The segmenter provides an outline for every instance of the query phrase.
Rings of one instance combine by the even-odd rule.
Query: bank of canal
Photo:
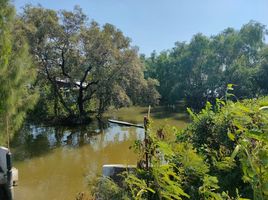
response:
[[[15,200],[74,200],[77,193],[88,190],[87,181],[87,177],[101,173],[101,168],[103,164],[135,164],[137,156],[128,148],[133,144],[134,140],[143,138],[144,130],[140,128],[119,126],[115,124],[105,123],[101,123],[94,121],[89,125],[75,128],[57,127],[51,127],[29,124],[25,124],[20,134],[14,139],[13,143],[14,166],[19,169],[19,185],[15,190]],[[187,115],[179,110],[167,111],[160,107],[152,108],[152,118],[157,126],[168,124],[179,127],[185,127],[187,120]],[[136,123],[142,123],[143,116],[147,113],[147,108],[139,107],[132,107],[119,110],[113,110],[108,113],[106,117]]]

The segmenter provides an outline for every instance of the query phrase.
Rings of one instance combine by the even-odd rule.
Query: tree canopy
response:
[[[146,73],[148,77],[156,78],[160,84],[158,90],[162,97],[161,102],[165,104],[174,104],[178,101],[184,99],[187,105],[194,108],[202,108],[207,100],[214,102],[216,98],[224,96],[224,92],[227,84],[231,83],[235,85],[235,94],[237,98],[247,98],[254,97],[266,91],[267,85],[266,69],[267,57],[265,52],[267,48],[264,40],[267,33],[265,26],[255,21],[251,21],[243,26],[239,31],[229,27],[217,35],[209,37],[200,34],[196,34],[189,43],[181,42],[177,42],[174,48],[161,52],[158,56],[155,52],[148,58],[144,60],[148,69]]]
[[[123,35],[123,33],[114,26],[110,24],[100,25],[94,21],[89,22],[86,16],[78,6],[72,11],[68,11],[62,10],[58,12],[40,7],[26,6],[21,16],[21,28],[30,43],[31,52],[35,59],[38,70],[39,84],[44,84],[50,85],[54,103],[54,115],[79,116],[80,119],[88,115],[89,112],[96,112],[99,116],[111,105],[118,107],[134,104],[156,104],[159,97],[158,93],[153,87],[158,83],[152,80],[145,80],[143,74],[143,67],[138,57],[137,48],[130,46],[131,40]],[[149,98],[144,98],[143,94],[149,91],[153,94]],[[45,92],[43,88],[40,88],[42,94]],[[48,98],[49,94],[44,97]]]
[[[1,0],[0,3],[0,70],[0,143],[5,143],[7,138],[7,133],[12,134],[20,127],[28,109],[34,106],[34,103],[37,97],[33,88],[32,87],[32,83],[35,78],[35,71],[33,68],[31,56],[28,51],[28,46],[23,37],[16,31],[15,10],[9,3],[7,0]]]

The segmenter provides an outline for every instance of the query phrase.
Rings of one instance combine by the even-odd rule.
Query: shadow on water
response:
[[[102,121],[96,120],[87,125],[71,127],[61,126],[47,126],[36,124],[26,123],[18,133],[16,134],[11,143],[12,152],[13,152],[14,161],[21,161],[49,154],[56,148],[65,146],[75,148],[88,144],[93,144],[96,137],[94,136],[100,135],[105,132],[107,138],[109,134],[116,135],[115,130],[118,134],[124,132],[124,128],[118,128],[115,126],[108,123],[108,118],[116,119],[138,124],[143,124],[143,116],[147,114],[149,108],[143,107],[130,107],[110,112]],[[183,107],[159,107],[161,106],[151,108],[151,115],[154,121],[157,126],[163,126],[165,123],[174,126],[184,127],[189,120],[189,118],[186,112],[182,112]],[[126,132],[128,132],[127,128]]]
[[[18,168],[20,175],[20,184],[15,191],[15,195],[18,199],[37,200],[57,199],[71,200],[75,199],[75,195],[79,192],[88,190],[88,185],[85,176],[89,174],[95,175],[100,174],[103,164],[136,164],[137,156],[129,147],[133,144],[135,140],[144,140],[144,129],[133,127],[118,126],[117,124],[107,123],[107,119],[102,121],[94,121],[86,126],[67,127],[59,126],[51,127],[27,123],[14,138],[12,142],[12,149],[14,161],[14,166]],[[141,107],[132,107],[113,111],[107,114],[108,119],[120,119],[123,121],[131,121],[135,123],[142,123],[144,114],[141,112],[146,112],[149,108]],[[186,122],[172,119],[165,119],[165,120],[154,118],[157,125],[161,124],[169,124],[184,127]]]
[[[63,126],[46,126],[38,124],[34,124],[26,123],[18,133],[14,137],[11,143],[11,148],[13,153],[13,157],[14,161],[21,161],[35,157],[39,157],[50,153],[53,149],[64,146],[75,147],[80,147],[84,145],[89,143],[93,136],[97,135],[103,132],[109,126],[107,120],[101,121],[96,120],[88,125],[82,126],[69,127]]]

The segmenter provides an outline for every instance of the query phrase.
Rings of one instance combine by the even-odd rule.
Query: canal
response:
[[[77,193],[89,190],[88,181],[94,176],[101,174],[101,169],[103,164],[136,164],[137,157],[129,147],[130,147],[136,139],[142,140],[144,135],[144,130],[140,128],[120,126],[116,124],[110,124],[105,119],[103,123],[94,120],[90,125],[72,128],[68,127],[48,127],[48,126],[26,123],[18,135],[14,139],[12,143],[12,149],[14,165],[19,171],[19,184],[15,189],[15,200],[74,200]],[[188,120],[186,114],[179,109],[167,110],[161,107],[152,108],[151,116],[155,126],[160,127],[166,124],[180,128],[185,127]],[[147,108],[141,107],[131,107],[118,110],[111,110],[105,117],[106,119],[110,118],[120,120],[128,121],[134,123],[142,124],[143,118],[147,111]]]

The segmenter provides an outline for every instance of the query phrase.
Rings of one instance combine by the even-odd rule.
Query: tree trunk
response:
[[[55,90],[56,90],[54,86],[54,115],[57,117],[58,117],[58,96],[56,91]]]
[[[52,82],[53,85],[55,89],[57,96],[58,97],[60,102],[68,113],[69,113],[69,116],[72,116],[73,114],[73,112],[68,106],[64,100],[58,88],[57,87],[56,83],[54,83]]]
[[[50,74],[47,66],[45,62],[44,65],[44,66],[46,73],[48,79],[54,88],[55,93],[57,97],[58,97],[60,102],[69,114],[69,116],[72,116],[73,114],[73,112],[68,106],[64,100],[60,92],[60,90],[57,85],[56,79],[55,77],[51,77],[51,75]]]
[[[79,89],[79,93],[77,101],[79,112],[80,117],[85,115],[84,105],[83,96],[83,89],[81,86]]]
[[[100,119],[102,118],[103,110],[103,101],[100,97],[99,102],[99,104],[97,118]]]

